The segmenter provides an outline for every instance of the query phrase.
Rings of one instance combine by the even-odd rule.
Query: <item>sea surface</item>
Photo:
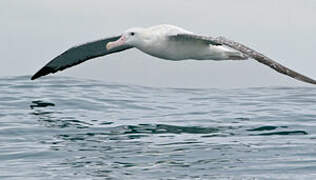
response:
[[[316,179],[316,87],[276,87],[233,89],[203,89],[155,88],[124,84],[120,84],[53,76],[34,81],[29,80],[29,76],[0,78],[0,180],[39,180],[74,179],[78,180],[129,179],[257,179]]]

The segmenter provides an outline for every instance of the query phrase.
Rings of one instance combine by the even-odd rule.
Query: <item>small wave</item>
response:
[[[279,127],[275,126],[262,126],[260,127],[259,127],[251,129],[247,129],[247,131],[266,131],[273,130]]]
[[[295,131],[280,131],[276,132],[264,133],[258,134],[258,136],[265,136],[280,135],[305,135],[309,134],[305,131],[297,130]]]
[[[168,133],[179,134],[183,133],[196,134],[208,134],[217,132],[218,130],[217,128],[209,127],[188,126],[179,126],[163,124],[139,124],[141,125],[134,126],[132,125],[126,126],[128,130],[125,132],[126,134],[133,133],[142,133],[157,134]]]

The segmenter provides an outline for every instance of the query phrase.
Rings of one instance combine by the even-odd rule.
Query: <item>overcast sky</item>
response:
[[[160,24],[173,24],[197,33],[214,36],[222,35],[245,44],[259,51],[281,63],[301,73],[316,79],[316,55],[315,51],[316,43],[316,0],[285,0],[281,1],[227,0],[216,1],[206,0],[161,0],[157,1],[139,0],[130,1],[124,0],[107,1],[95,0],[29,0],[25,1],[13,0],[0,0],[0,68],[1,66],[0,77],[23,75],[31,75],[37,71],[50,60],[72,46],[110,36],[119,34],[123,31],[133,26],[144,27]],[[171,62],[152,57],[134,49],[92,60],[53,75],[54,76],[71,76],[79,78],[101,80],[105,82],[125,83],[149,86],[168,87],[183,87],[230,88],[264,86],[307,86],[309,85],[287,77],[253,60],[245,61],[223,61],[219,62],[211,61],[193,61]]]

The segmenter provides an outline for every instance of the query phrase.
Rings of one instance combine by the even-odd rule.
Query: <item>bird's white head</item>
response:
[[[141,34],[144,29],[142,28],[131,28],[124,32],[118,40],[111,42],[107,43],[106,47],[108,51],[109,50],[110,50],[117,47],[124,45],[135,46],[140,42],[142,37]]]

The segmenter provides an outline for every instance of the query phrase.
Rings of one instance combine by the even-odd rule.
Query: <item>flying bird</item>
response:
[[[191,59],[194,60],[213,60],[217,61],[228,60],[240,60],[253,59],[268,66],[281,73],[301,81],[313,84],[316,84],[316,81],[308,77],[294,71],[280,64],[266,56],[242,44],[223,37],[212,37],[199,35],[173,25],[164,25],[166,24],[149,27],[150,28],[133,28],[129,29],[118,36],[111,37],[87,43],[70,48],[49,62],[30,78],[33,80],[46,75],[60,71],[94,58],[111,54],[134,48],[138,49],[143,52],[159,58],[174,61],[178,61]]]

